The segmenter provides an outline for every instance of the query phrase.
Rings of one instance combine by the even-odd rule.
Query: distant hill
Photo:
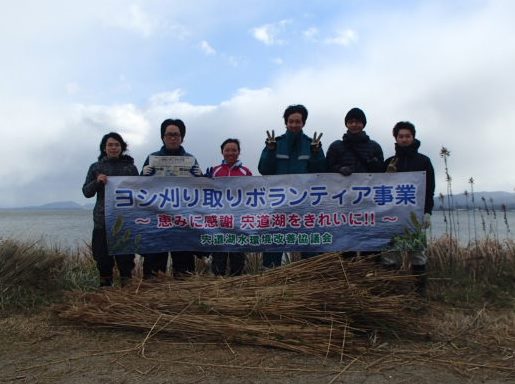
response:
[[[88,210],[93,208],[94,204],[81,205],[75,202],[71,201],[61,201],[59,202],[53,202],[41,205],[35,206],[20,207],[16,208],[10,208],[17,210],[71,210],[84,209],[88,209]]]
[[[469,193],[466,197],[464,193],[453,195],[452,200],[454,207],[458,209],[466,209],[467,207],[470,209],[474,206],[477,208],[485,208],[485,202],[490,210],[493,204],[494,209],[500,210],[503,204],[507,210],[515,210],[515,193],[505,192],[500,191],[498,192],[474,192],[474,205],[472,202],[472,197]],[[435,197],[435,209],[439,210],[443,208],[448,209],[448,199],[446,194],[442,202],[441,196],[437,195]]]
[[[71,201],[66,201],[62,202],[54,202],[45,204],[37,207],[32,207],[34,208],[43,209],[41,210],[52,209],[50,210],[59,209],[81,209],[84,207],[83,206],[75,202]]]

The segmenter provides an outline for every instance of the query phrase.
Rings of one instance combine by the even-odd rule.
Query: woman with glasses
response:
[[[179,119],[165,119],[161,125],[161,138],[163,145],[159,151],[151,153],[145,160],[141,174],[145,176],[152,176],[156,174],[156,168],[150,163],[151,156],[179,156],[190,157],[192,165],[189,171],[192,176],[198,177],[202,175],[197,159],[191,154],[185,151],[182,145],[186,131],[186,127],[183,121]],[[166,273],[168,260],[168,252],[159,252],[161,253],[146,254],[142,255],[144,258],[143,268],[144,278],[150,278],[157,275],[158,272]],[[194,272],[195,268],[194,253],[187,251],[171,251],[172,264],[172,269],[174,276],[178,276]]]
[[[109,287],[113,286],[113,269],[115,261],[119,271],[121,280],[121,286],[125,285],[132,278],[132,271],[134,267],[134,254],[130,255],[119,255],[113,256],[108,254],[107,238],[106,234],[104,205],[105,195],[105,186],[110,176],[138,176],[138,171],[134,164],[133,158],[125,154],[127,148],[127,144],[119,134],[114,132],[111,132],[103,136],[100,145],[100,154],[97,161],[90,166],[82,190],[85,197],[90,198],[96,195],[96,203],[93,211],[94,223],[94,227],[92,237],[92,252],[99,272],[100,280],[100,287]]]

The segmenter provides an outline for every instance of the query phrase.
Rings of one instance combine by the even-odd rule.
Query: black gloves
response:
[[[338,171],[344,176],[350,176],[352,173],[352,167],[348,166],[341,166]]]

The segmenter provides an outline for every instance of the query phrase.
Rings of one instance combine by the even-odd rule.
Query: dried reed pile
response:
[[[59,315],[65,319],[106,326],[143,330],[148,332],[147,339],[156,335],[169,335],[192,341],[232,342],[275,347],[323,356],[331,354],[344,355],[361,351],[371,344],[369,339],[379,334],[394,334],[400,337],[411,337],[423,334],[424,326],[416,312],[423,304],[412,291],[413,278],[382,270],[369,260],[346,260],[334,252],[294,263],[259,274],[224,279],[204,276],[195,276],[182,280],[162,279],[157,281],[136,283],[124,289],[115,289],[86,294],[74,293],[68,304],[59,308]]]

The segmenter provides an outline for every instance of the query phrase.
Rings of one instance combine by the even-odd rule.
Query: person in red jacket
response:
[[[240,143],[238,139],[229,138],[224,141],[221,146],[221,151],[224,159],[221,164],[208,169],[206,174],[211,177],[244,176],[252,176],[251,172],[247,167],[243,166],[239,159],[240,151]],[[230,275],[234,276],[242,274],[245,264],[245,254],[241,252],[217,252],[212,254],[212,272],[216,275],[225,275],[227,267],[227,258],[229,258],[230,264]]]

